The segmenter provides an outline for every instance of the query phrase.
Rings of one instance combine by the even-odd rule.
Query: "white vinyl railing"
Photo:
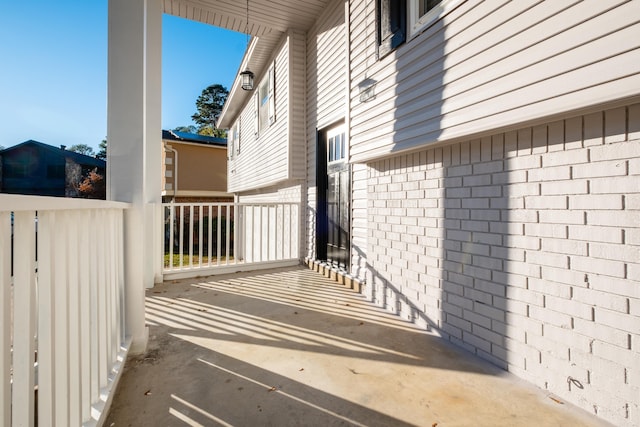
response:
[[[124,328],[123,211],[129,206],[125,203],[45,197],[0,195],[0,426],[69,426],[94,425],[103,421],[105,405],[111,397],[129,347]]]
[[[296,264],[299,260],[300,216],[300,203],[271,203],[253,204],[221,203],[164,203],[163,207],[164,215],[164,279],[195,276]]]

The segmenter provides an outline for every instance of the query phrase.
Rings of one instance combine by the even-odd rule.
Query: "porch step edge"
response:
[[[327,262],[322,261],[309,258],[305,258],[305,264],[307,264],[308,268],[319,273],[328,278],[344,286],[354,290],[359,293],[363,293],[364,282],[356,278],[347,272],[327,263]]]

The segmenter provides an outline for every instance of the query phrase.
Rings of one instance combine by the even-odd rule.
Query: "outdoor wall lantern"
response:
[[[254,87],[254,73],[251,72],[248,67],[244,71],[240,73],[241,79],[241,86],[243,90],[251,91]]]
[[[375,98],[375,88],[377,81],[370,78],[366,78],[358,84],[359,92],[359,98],[360,102],[366,102]]]
[[[248,63],[247,68],[240,73],[241,81],[241,86],[243,90],[249,91],[253,90],[254,86],[254,74],[249,70]],[[249,35],[248,31],[249,17],[249,0],[247,0],[246,5],[246,16],[245,29],[247,50],[248,52],[249,42]]]

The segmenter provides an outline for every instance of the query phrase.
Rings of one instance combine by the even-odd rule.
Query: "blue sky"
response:
[[[106,134],[107,46],[107,0],[102,0],[24,0],[4,2],[0,16],[0,143],[4,148],[32,139],[55,146],[63,144],[68,146],[83,143],[96,148]],[[202,90],[210,84],[219,83],[230,88],[242,58],[246,44],[246,35],[171,16],[163,15],[163,46],[162,125],[165,130],[192,123],[191,116],[195,111],[195,102]]]

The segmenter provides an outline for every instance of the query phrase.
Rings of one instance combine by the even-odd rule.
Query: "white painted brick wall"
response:
[[[383,160],[367,165],[368,171],[368,286],[375,301],[409,320],[421,312],[423,322],[446,339],[618,425],[640,425],[640,187],[640,103],[443,147]]]

